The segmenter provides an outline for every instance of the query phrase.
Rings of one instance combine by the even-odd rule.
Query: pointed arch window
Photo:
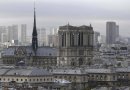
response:
[[[66,33],[62,33],[62,46],[66,46]]]
[[[83,32],[79,32],[78,35],[78,46],[83,46]]]
[[[64,46],[64,35],[62,33],[62,46]]]
[[[70,46],[74,46],[74,33],[70,33]]]

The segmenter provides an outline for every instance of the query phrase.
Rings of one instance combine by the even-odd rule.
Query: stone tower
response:
[[[90,26],[85,26],[85,25],[77,27],[78,26],[72,26],[68,24],[64,26],[60,26],[59,29],[58,33],[59,35],[59,52],[57,62],[59,67],[60,66],[66,66],[77,67],[84,66],[90,64],[91,61],[93,57],[93,36],[94,32],[92,26],[91,28],[91,24]]]

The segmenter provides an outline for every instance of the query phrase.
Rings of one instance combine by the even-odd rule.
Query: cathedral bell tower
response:
[[[60,26],[59,29],[58,33],[59,35],[59,52],[57,60],[57,65],[62,67],[66,66],[73,67],[83,67],[87,65],[90,65],[93,59],[93,33],[94,35],[93,27],[91,25],[89,26],[84,25],[80,26],[73,26],[68,24],[64,26]]]
[[[36,25],[36,21],[35,8],[35,3],[34,6],[34,22],[33,26],[32,39],[32,48],[36,56],[36,53],[38,46],[37,33]]]

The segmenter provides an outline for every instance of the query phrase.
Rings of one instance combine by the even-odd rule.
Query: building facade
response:
[[[119,37],[119,25],[116,25],[116,39],[120,38]]]
[[[106,43],[109,44],[115,44],[116,42],[117,40],[118,42],[119,34],[119,25],[116,25],[116,22],[107,22],[106,25]]]
[[[27,28],[27,25],[26,24],[22,24],[21,27],[21,41],[22,45],[25,45],[26,43],[27,31],[26,32]]]
[[[61,26],[60,25],[58,33],[59,37],[59,48],[58,61],[57,59],[58,66],[68,66],[77,67],[85,65],[90,64],[91,61],[93,56],[93,33],[94,35],[93,28],[90,26],[85,26],[85,25],[77,27],[78,26],[72,26],[68,24],[69,25]]]
[[[2,33],[1,36],[1,42],[3,43],[7,42],[8,38],[6,37],[8,37],[7,34],[8,33]]]
[[[4,35],[7,34],[7,30],[5,26],[0,26],[0,42],[5,43],[2,41],[6,41],[4,40],[3,39]],[[7,37],[7,36],[6,35],[6,37]]]
[[[53,34],[55,35],[48,35],[47,39],[48,37],[48,44],[49,46],[58,47],[58,43],[59,45],[58,40],[58,34]]]
[[[94,32],[94,47],[97,47],[99,43],[98,37],[99,39],[100,33],[98,32]]]
[[[114,22],[107,22],[106,25],[106,43],[109,44],[114,44],[116,40],[116,23]]]
[[[44,28],[39,28],[41,29],[37,29],[38,37],[38,45],[41,46],[46,46],[47,44],[47,42],[46,44],[47,40],[46,36],[47,38],[46,33],[46,29]]]
[[[11,25],[13,26],[8,26],[8,41],[12,43],[15,43],[11,41],[15,40],[13,41],[18,41],[18,25]]]

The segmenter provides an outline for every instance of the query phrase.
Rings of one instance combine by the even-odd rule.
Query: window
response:
[[[94,75],[91,76],[94,77]]]
[[[99,79],[98,76],[99,75],[96,75],[96,79]]]
[[[70,33],[70,46],[74,46],[74,33]]]
[[[79,61],[79,66],[82,65],[84,64],[82,63],[84,63],[82,58],[80,58]]]
[[[78,46],[83,46],[83,32],[79,32],[78,35]]]
[[[101,81],[103,79],[101,75],[100,77]]]
[[[62,36],[62,46],[66,46],[66,33],[63,33]]]
[[[125,78],[125,76],[126,75],[122,74],[122,78]]]
[[[65,79],[67,76],[64,76]]]
[[[74,76],[74,80],[76,80],[76,76]]]
[[[63,76],[58,77],[61,79],[62,77]]]
[[[20,80],[23,81],[23,79]]]
[[[84,55],[84,51],[83,50],[79,50],[79,55]]]
[[[85,75],[83,78],[84,82],[86,81]]]
[[[113,77],[113,80],[117,79],[116,78],[115,74]]]
[[[18,79],[15,80],[18,81]]]
[[[47,81],[49,81],[49,78],[47,78]]]
[[[107,79],[107,75],[106,76],[105,74],[104,79]]]
[[[90,77],[90,75],[86,75],[88,76],[89,79]]]

